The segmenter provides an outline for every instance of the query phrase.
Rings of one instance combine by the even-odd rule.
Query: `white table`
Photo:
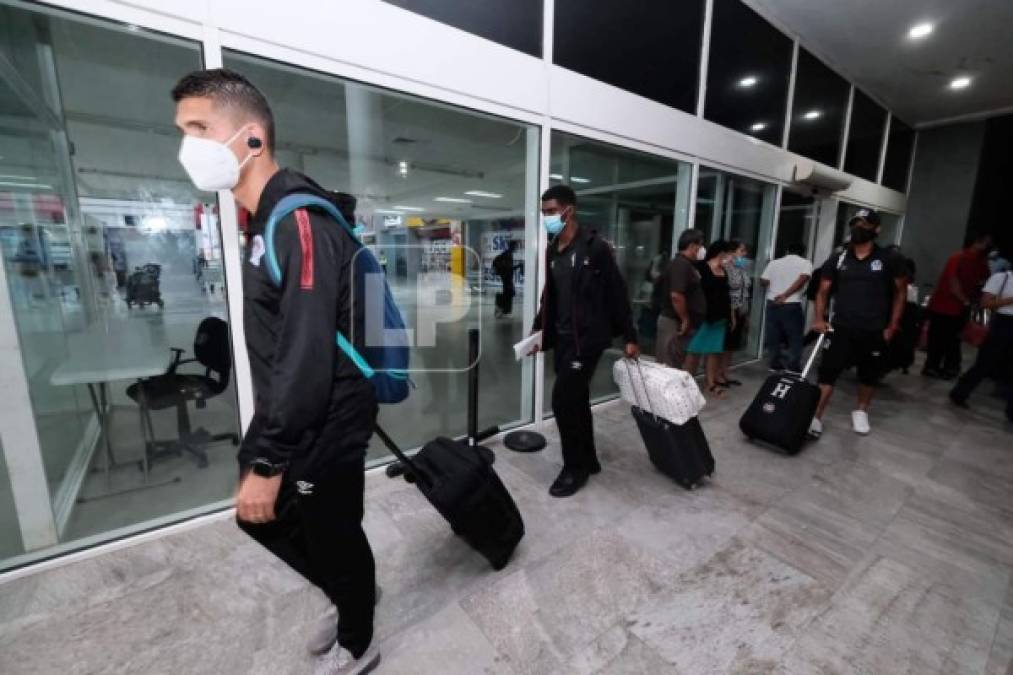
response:
[[[104,439],[105,449],[104,469],[108,487],[110,480],[110,472],[116,463],[110,438],[109,421],[111,407],[108,402],[108,382],[138,380],[163,374],[171,364],[172,355],[168,345],[153,337],[146,321],[114,320],[92,324],[84,332],[71,334],[68,338],[67,357],[51,374],[50,384],[57,386],[87,385]],[[148,478],[147,453],[146,449],[142,460],[146,483]]]

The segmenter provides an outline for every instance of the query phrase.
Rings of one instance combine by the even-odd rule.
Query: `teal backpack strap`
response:
[[[333,203],[316,195],[295,193],[282,198],[276,205],[269,216],[265,229],[265,256],[268,274],[276,286],[280,287],[282,283],[282,273],[273,242],[278,223],[287,216],[300,208],[313,207],[323,210],[341,225],[357,243],[361,244],[355,231]],[[336,331],[336,344],[359,369],[368,380],[375,375],[375,371],[362,356],[354,346],[341,332]]]

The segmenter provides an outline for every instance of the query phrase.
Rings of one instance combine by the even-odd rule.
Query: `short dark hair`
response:
[[[729,242],[725,240],[719,239],[710,243],[706,248],[705,260],[709,261],[722,254],[733,251]]]
[[[704,241],[704,237],[703,232],[697,229],[687,229],[681,233],[678,242],[677,247],[680,252],[687,250],[691,245],[702,245]]]
[[[575,192],[570,186],[563,184],[550,187],[542,194],[541,199],[543,201],[555,200],[562,205],[576,206],[577,202],[577,197]]]
[[[273,114],[265,97],[246,77],[234,71],[224,68],[193,71],[181,78],[171,91],[172,101],[177,102],[187,98],[203,97],[210,98],[221,105],[237,109],[252,117],[264,127],[267,137],[263,140],[268,150],[273,153],[275,148],[275,127]]]
[[[789,255],[793,254],[801,256],[805,254],[806,248],[801,242],[794,241],[787,244],[784,249],[784,254]]]

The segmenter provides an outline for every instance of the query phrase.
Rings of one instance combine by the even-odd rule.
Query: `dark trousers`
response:
[[[496,295],[496,302],[502,312],[508,315],[512,313],[513,299],[516,293],[512,275],[509,277],[501,277],[502,283],[502,292]]]
[[[959,372],[961,367],[961,332],[965,325],[968,317],[964,314],[953,316],[929,311],[926,315],[929,321],[927,355],[924,365],[924,369],[931,369],[954,372]]]
[[[601,356],[601,351],[588,355],[577,355],[575,344],[561,336],[554,352],[554,362],[556,378],[552,394],[552,407],[561,440],[564,468],[578,472],[589,472],[598,466],[593,431],[593,420],[590,405],[590,382]]]
[[[960,377],[952,392],[954,398],[962,401],[966,401],[983,380],[989,377],[1004,378],[1008,379],[1010,375],[1010,354],[1013,349],[1013,317],[996,313],[991,321],[989,335],[986,341],[979,349],[974,365]],[[1007,416],[1013,415],[1013,387],[1007,386]]]
[[[769,355],[771,368],[779,370],[783,368],[796,372],[801,372],[801,358],[805,317],[800,303],[791,303],[779,304],[768,301],[767,305],[765,345]]]
[[[294,459],[284,477],[275,506],[276,520],[265,524],[238,523],[243,530],[325,593],[338,609],[338,643],[357,657],[366,651],[372,641],[376,585],[374,557],[362,525],[364,512],[365,456],[377,411],[372,385],[364,380],[344,385],[346,394],[333,400],[325,423],[318,433],[306,434],[315,441]],[[256,435],[265,420],[256,414],[246,436]],[[240,467],[246,467],[252,458],[245,455],[246,444],[240,450]]]

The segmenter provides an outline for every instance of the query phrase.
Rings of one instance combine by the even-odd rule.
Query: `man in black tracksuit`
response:
[[[552,406],[561,441],[564,467],[550,489],[550,495],[564,497],[574,495],[587,481],[590,475],[601,471],[594,444],[592,415],[590,407],[590,382],[603,351],[611,345],[614,337],[623,335],[626,357],[638,358],[639,351],[626,284],[618,268],[609,244],[594,233],[581,228],[576,219],[576,195],[570,187],[558,184],[542,195],[542,211],[544,224],[550,235],[546,277],[540,309],[534,323],[534,330],[542,330],[542,350],[553,349],[556,379],[552,395]]]
[[[335,605],[310,640],[310,651],[324,656],[325,673],[365,673],[379,662],[379,652],[371,645],[376,587],[373,555],[362,526],[365,454],[378,409],[373,386],[335,345],[335,331],[351,335],[351,259],[358,247],[348,232],[323,212],[301,209],[279,221],[272,244],[264,240],[264,228],[274,206],[287,194],[304,193],[333,198],[313,181],[291,170],[280,170],[273,158],[273,120],[265,98],[243,77],[230,71],[218,69],[188,74],[172,92],[177,105],[176,124],[185,135],[179,158],[197,186],[203,189],[231,189],[238,202],[251,212],[249,242],[243,265],[244,326],[255,397],[255,412],[239,451],[240,483],[236,501],[239,526],[324,592]],[[281,274],[280,286],[269,272],[271,247]]]

